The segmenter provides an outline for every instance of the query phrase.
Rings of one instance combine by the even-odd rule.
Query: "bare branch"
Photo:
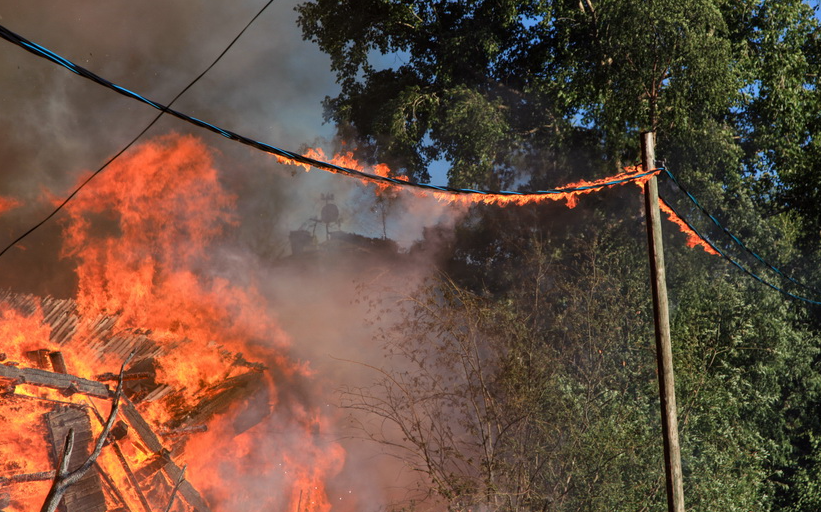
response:
[[[70,486],[79,481],[92,466],[98,458],[114,424],[119,409],[120,399],[122,395],[125,367],[134,356],[133,351],[122,365],[119,375],[117,388],[112,398],[112,405],[109,417],[102,432],[99,437],[93,451],[82,465],[73,471],[69,472],[69,463],[74,444],[74,430],[70,429],[66,439],[65,445],[54,480],[40,512],[54,512]]]

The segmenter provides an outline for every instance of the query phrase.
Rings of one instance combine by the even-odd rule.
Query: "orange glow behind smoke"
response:
[[[0,196],[0,214],[15,208],[19,207],[22,203],[16,199],[5,197]]]

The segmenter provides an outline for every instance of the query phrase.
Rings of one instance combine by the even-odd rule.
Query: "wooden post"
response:
[[[654,176],[645,183],[645,204],[652,291],[654,306],[654,316],[659,387],[660,394],[668,508],[668,512],[685,512],[683,488],[683,480],[679,445],[672,351],[662,238],[659,205],[657,178]],[[642,161],[645,172],[655,168],[655,132],[644,132],[642,136]]]

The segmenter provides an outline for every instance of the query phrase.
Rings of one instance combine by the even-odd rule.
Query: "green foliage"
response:
[[[492,0],[312,0],[298,6],[303,34],[329,55],[343,91],[325,102],[326,117],[337,124],[341,138],[355,140],[364,157],[387,162],[415,180],[428,180],[427,167],[436,158],[449,162],[449,183],[460,187],[541,188],[608,174],[638,159],[638,132],[655,129],[658,156],[715,216],[767,260],[808,284],[821,282],[821,208],[821,87],[821,26],[804,1],[724,0]],[[451,280],[420,295],[387,340],[410,365],[402,376],[420,387],[405,399],[450,397],[454,415],[470,416],[463,400],[477,389],[466,376],[459,386],[433,394],[435,379],[464,352],[463,339],[479,344],[495,412],[484,419],[524,418],[509,429],[492,462],[476,454],[484,439],[467,419],[458,426],[470,435],[445,456],[469,465],[470,471],[449,470],[429,487],[456,510],[478,502],[493,510],[665,510],[658,405],[642,218],[635,188],[590,195],[573,211],[556,204],[511,208],[475,207],[457,228],[441,266]],[[688,510],[817,510],[819,505],[821,372],[820,310],[788,300],[714,257],[685,247],[680,233],[664,228]],[[806,295],[735,246],[674,188],[661,182],[664,197],[720,246],[764,278]],[[436,328],[441,319],[458,328],[450,335]],[[530,483],[526,494],[517,489],[525,477]],[[401,377],[383,369],[383,377]]]

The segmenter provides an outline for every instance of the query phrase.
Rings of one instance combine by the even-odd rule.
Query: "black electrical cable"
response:
[[[0,251],[0,258],[11,248],[17,244],[52,218],[92,180],[140,139],[164,114],[169,112],[169,107],[173,104],[217,64],[260,15],[272,4],[274,0],[269,0],[245,26],[206,69],[202,72],[184,88],[165,106],[159,105],[160,113],[125,146],[73,190],[70,195],[42,220],[19,236]],[[58,60],[64,62],[68,62],[60,56]],[[56,54],[49,52],[57,58]]]
[[[794,294],[766,280],[755,273],[730,256],[716,244],[703,235],[684,217],[674,209],[670,203],[664,200],[660,195],[659,200],[666,206],[678,217],[700,238],[706,243],[722,257],[741,271],[754,279],[760,283],[788,297],[818,306],[821,302],[816,300]]]
[[[746,245],[703,206],[683,185],[669,169],[665,169],[666,174],[679,189],[689,198],[692,203],[720,229],[738,246],[756,259],[760,263],[783,278],[787,279],[794,284],[821,297],[821,291],[809,285],[803,283],[788,275],[784,272],[770,263],[761,256]]]
[[[479,190],[448,187],[408,181],[402,179],[365,173],[361,171],[318,160],[264,143],[220,127],[158,103],[105,79],[57,54],[0,26],[0,37],[19,46],[36,55],[61,66],[76,74],[128,97],[149,105],[177,118],[258,150],[284,158],[290,163],[304,165],[331,172],[358,178],[367,181],[415,188],[435,192],[444,192],[458,195],[511,196],[537,196],[539,200],[544,197],[604,188],[625,183],[658,174],[663,169],[659,168],[643,172],[625,172],[606,181],[600,180],[594,183],[528,192]]]

